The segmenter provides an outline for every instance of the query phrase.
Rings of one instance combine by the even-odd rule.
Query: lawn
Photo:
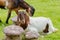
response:
[[[60,28],[60,0],[24,0],[27,2],[31,5],[34,6],[35,10],[36,8],[35,12],[34,17],[39,16],[49,17],[52,21],[54,26],[55,27],[59,30],[55,33],[53,33],[49,35],[45,35],[45,37],[44,38],[40,37],[39,36],[38,40],[60,40],[60,30],[59,32]],[[7,15],[7,11],[9,10],[0,9],[0,18],[2,21],[2,23],[0,23],[0,39],[4,38],[3,30],[5,26],[6,28],[7,25],[11,25],[12,23],[11,19],[10,21],[9,19],[9,24],[7,24],[5,23]],[[15,16],[16,15],[14,11],[13,10],[11,17],[11,18]]]

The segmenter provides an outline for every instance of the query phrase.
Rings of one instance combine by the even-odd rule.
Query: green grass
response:
[[[49,17],[52,21],[55,28],[56,27],[58,30],[59,28],[58,32],[50,34],[51,35],[47,35],[43,38],[41,37],[40,36],[38,40],[60,40],[60,30],[59,32],[60,28],[60,0],[24,0],[27,2],[31,5],[34,6],[35,10],[36,9],[34,16],[34,17],[39,16]],[[0,37],[1,39],[4,38],[3,29],[5,27],[8,25],[12,24],[12,22],[13,21],[9,20],[9,24],[5,24],[6,19],[7,15],[7,11],[9,10],[6,10],[0,9],[0,18],[3,22],[4,23],[0,23]],[[12,13],[11,18],[16,15],[13,11]]]

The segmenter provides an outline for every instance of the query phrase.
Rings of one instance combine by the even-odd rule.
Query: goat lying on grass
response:
[[[28,25],[27,30],[32,30],[30,31],[34,30],[34,27],[38,33],[39,32],[50,33],[57,31],[57,29],[53,27],[52,21],[48,18],[44,17],[30,17],[30,23]]]
[[[20,22],[21,22],[21,19],[24,20],[22,23],[25,22],[28,20],[30,20],[27,22],[28,23],[27,27],[25,28],[26,30],[30,30],[30,31],[44,32],[44,33],[51,33],[57,31],[57,29],[53,27],[52,21],[49,18],[46,18],[46,17],[31,17],[27,15],[26,11],[19,11],[19,13],[18,13],[19,15],[14,18],[12,18],[12,20],[13,22],[17,22],[18,17],[19,17],[20,21],[19,21],[19,25],[21,25],[21,23]],[[21,15],[19,16],[19,15]],[[20,17],[20,16],[22,16]],[[26,19],[28,19],[26,20]],[[28,18],[27,18],[28,17]]]

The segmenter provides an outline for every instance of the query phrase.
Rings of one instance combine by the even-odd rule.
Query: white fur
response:
[[[27,28],[27,30],[29,30],[39,32],[43,32],[43,31],[48,23],[49,26],[49,33],[55,32],[56,30],[56,28],[54,28],[52,23],[50,19],[49,18],[41,17],[30,17],[30,22]]]

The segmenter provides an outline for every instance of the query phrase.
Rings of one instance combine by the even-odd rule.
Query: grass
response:
[[[49,17],[52,21],[55,28],[56,27],[58,30],[59,28],[58,32],[50,34],[51,35],[47,35],[43,38],[41,37],[40,36],[38,40],[60,40],[60,30],[59,32],[60,28],[60,0],[24,0],[27,2],[31,5],[34,6],[35,10],[36,9],[34,16],[34,17],[39,16]],[[12,22],[13,21],[9,20],[9,24],[5,24],[6,19],[7,15],[7,11],[9,10],[6,10],[0,9],[0,19],[4,22],[0,23],[0,37],[1,39],[4,38],[3,29],[5,27],[8,25],[12,24]],[[16,15],[15,12],[12,12],[11,18]]]

